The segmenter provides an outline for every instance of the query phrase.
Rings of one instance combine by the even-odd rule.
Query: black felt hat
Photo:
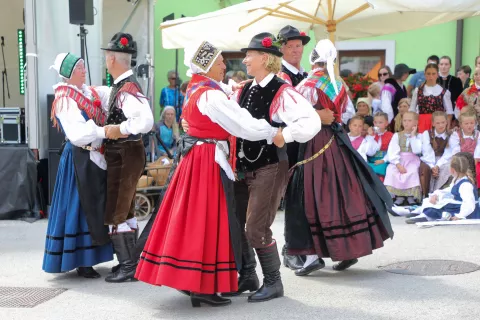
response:
[[[301,40],[303,45],[305,45],[310,41],[310,37],[306,35],[306,33],[305,32],[301,32],[296,28],[292,26],[288,25],[283,28],[279,31],[278,38],[285,43],[290,40]]]
[[[276,39],[274,35],[270,33],[265,32],[256,35],[252,39],[248,47],[246,48],[242,48],[241,51],[244,52],[251,50],[259,51],[264,52],[270,53],[281,58],[283,54],[280,51],[281,43]]]
[[[416,69],[411,68],[406,65],[407,64],[402,63],[401,64],[397,64],[394,69],[394,78],[399,79],[405,74],[407,73],[411,75],[411,74],[415,74],[417,72]]]
[[[127,33],[123,33],[119,32],[113,36],[111,40],[108,44],[106,48],[101,48],[102,50],[132,54],[136,53],[136,48],[135,44],[131,35]]]

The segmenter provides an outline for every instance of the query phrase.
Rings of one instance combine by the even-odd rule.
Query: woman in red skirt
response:
[[[272,127],[264,120],[253,119],[246,109],[241,109],[237,103],[229,100],[219,84],[223,78],[226,68],[219,50],[204,40],[200,45],[185,51],[185,63],[193,74],[187,93],[183,116],[189,125],[188,134],[179,142],[177,161],[182,158],[172,176],[140,259],[136,274],[137,279],[155,285],[165,285],[179,290],[191,296],[192,305],[196,307],[203,303],[215,306],[222,306],[232,302],[228,299],[217,296],[217,292],[231,292],[237,290],[237,267],[241,266],[241,230],[234,211],[233,192],[234,175],[228,160],[229,151],[227,141],[230,134],[251,140],[283,141],[281,137],[281,130]]]
[[[327,257],[340,262],[332,267],[337,271],[345,270],[357,262],[357,258],[371,254],[373,250],[382,247],[385,239],[393,237],[393,232],[387,212],[393,205],[389,193],[375,174],[350,143],[350,139],[340,125],[342,113],[345,111],[348,99],[344,85],[340,80],[332,81],[334,79],[333,62],[336,57],[336,49],[329,40],[322,40],[315,46],[316,56],[312,62],[314,69],[299,89],[305,97],[310,100],[315,109],[331,109],[335,116],[335,121],[329,126],[324,124],[321,131],[300,150],[305,154],[299,154],[299,159],[305,159],[296,164],[293,182],[297,184],[289,190],[286,201],[304,201],[304,213],[299,210],[292,212],[296,217],[291,225],[287,225],[286,232],[294,240],[289,248],[289,255],[307,255],[303,268],[295,271],[297,276],[304,276],[325,266],[322,258]]]

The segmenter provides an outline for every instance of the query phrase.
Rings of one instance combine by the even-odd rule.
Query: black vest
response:
[[[256,141],[248,141],[237,137],[237,168],[242,171],[246,172],[256,170],[267,165],[279,162],[279,155],[281,152],[281,158],[286,159],[286,154],[285,147],[279,149],[273,144],[268,145],[266,140]],[[272,122],[270,118],[270,105],[276,94],[280,88],[285,82],[276,76],[263,88],[258,85],[252,88],[252,82],[248,83],[243,89],[239,99],[239,103],[241,107],[247,109],[254,119],[264,119],[275,127],[281,127],[281,123]],[[243,150],[245,157],[241,158],[239,156],[240,150],[243,142]],[[246,158],[253,160],[258,159],[251,163]],[[263,150],[260,156],[262,148]]]
[[[385,84],[391,84],[396,89],[396,93],[395,94],[392,98],[392,107],[394,115],[394,119],[398,113],[398,105],[400,100],[404,98],[407,98],[407,93],[406,89],[404,85],[400,86],[396,80],[392,78],[388,78],[390,79],[385,80]]]
[[[308,73],[303,73],[300,71],[296,74],[295,74],[292,72],[282,64],[282,72],[283,72],[289,76],[292,82],[292,86],[296,87],[300,82],[308,76]]]
[[[137,81],[134,75],[131,76],[122,80],[116,84],[113,85],[108,104],[108,116],[105,125],[118,125],[127,120],[121,108],[118,107],[117,104],[118,99],[116,99],[118,93],[123,86],[127,83],[132,82],[136,84],[140,89],[140,93],[144,94],[143,93],[140,86]],[[122,142],[126,140],[137,140],[141,138],[141,135],[132,135],[127,138],[115,140],[106,139],[106,143],[115,143]]]

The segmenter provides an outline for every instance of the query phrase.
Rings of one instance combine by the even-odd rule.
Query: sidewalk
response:
[[[281,268],[286,297],[256,304],[247,303],[245,295],[233,298],[231,306],[220,308],[192,308],[189,299],[172,289],[165,287],[154,287],[141,282],[120,284],[110,284],[101,279],[90,280],[79,278],[75,272],[58,275],[46,274],[41,270],[47,221],[39,221],[32,224],[16,221],[0,221],[0,287],[39,287],[64,288],[69,289],[56,297],[33,308],[17,309],[0,308],[0,320],[29,319],[67,320],[100,319],[209,319],[260,319],[264,320],[295,319],[309,320],[390,319],[440,319],[457,320],[480,319],[480,271],[462,275],[427,277],[392,274],[378,269],[379,266],[402,261],[422,259],[439,259],[460,260],[480,264],[480,226],[454,226],[419,229],[413,225],[406,225],[403,218],[392,218],[395,235],[394,240],[388,240],[385,247],[364,258],[350,270],[338,274],[331,269],[332,261],[326,260],[327,267],[306,277],[296,277],[290,269]],[[279,213],[274,224],[274,234],[278,240],[280,249],[283,244],[284,214]],[[111,262],[99,266],[97,270],[104,276],[115,263]],[[259,277],[262,271],[258,267]]]

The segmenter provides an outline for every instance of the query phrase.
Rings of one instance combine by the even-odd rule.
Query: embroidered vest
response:
[[[412,152],[411,144],[410,143],[407,148],[407,144],[407,137],[404,132],[399,132],[398,134],[399,140],[399,144],[401,152]]]
[[[442,91],[441,94],[437,96],[431,95],[428,96],[424,95],[424,90],[425,84],[422,84],[419,88],[417,98],[418,102],[419,114],[431,114],[436,111],[445,111],[443,103],[443,98],[446,91],[445,87]]]
[[[247,109],[252,116],[257,119],[264,119],[274,127],[278,127],[282,124],[272,122],[270,115],[270,107],[273,100],[279,90],[285,82],[276,76],[264,87],[257,85],[252,88],[252,82],[244,86],[239,98],[239,103],[241,107]],[[237,160],[236,167],[246,172],[256,170],[269,164],[273,164],[279,161],[279,151],[286,157],[286,148],[279,149],[273,144],[268,145],[266,140],[256,141],[250,141],[239,138],[238,137],[236,142]],[[251,162],[246,159],[247,158],[255,161]],[[243,151],[243,158],[240,153]]]
[[[437,157],[441,157],[443,154],[448,144],[448,143],[450,135],[447,131],[447,137],[448,138],[444,139],[440,137],[435,137],[434,129],[430,129],[432,130],[429,130],[430,142],[435,153],[436,158]]]

